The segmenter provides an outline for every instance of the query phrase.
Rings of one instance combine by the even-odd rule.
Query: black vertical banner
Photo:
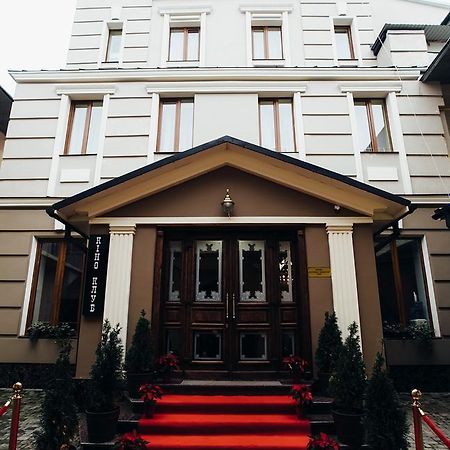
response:
[[[103,315],[105,296],[107,271],[110,235],[91,235],[89,239],[89,243],[84,292],[83,301],[83,315],[87,317],[97,317]]]

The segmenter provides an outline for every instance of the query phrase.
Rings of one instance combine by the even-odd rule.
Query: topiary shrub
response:
[[[367,442],[371,448],[379,450],[407,450],[408,448],[406,437],[408,430],[406,422],[406,415],[392,381],[388,376],[386,371],[383,367],[384,363],[384,357],[378,352],[371,377],[368,383],[366,392],[365,413],[365,424],[367,436]]]
[[[131,373],[146,373],[154,370],[154,354],[153,350],[150,325],[150,321],[145,318],[146,313],[143,309],[137,322],[131,345],[126,353],[125,364],[125,369]]]
[[[320,372],[330,374],[335,367],[343,346],[341,329],[339,329],[335,312],[330,313],[326,311],[325,316],[324,324],[320,332],[319,336],[317,349],[315,354],[316,358],[316,364]]]

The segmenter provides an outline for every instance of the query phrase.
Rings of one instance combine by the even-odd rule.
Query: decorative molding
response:
[[[124,225],[116,224],[111,224],[110,227],[110,234],[130,234],[134,235],[136,231],[136,225],[132,224],[122,224]]]
[[[376,84],[368,82],[367,84],[361,85],[340,85],[341,93],[362,93],[366,94],[375,93],[382,93],[387,94],[391,92],[402,92],[402,86],[395,84]]]
[[[293,12],[293,4],[279,4],[275,6],[269,6],[266,4],[249,4],[247,5],[243,5],[239,8],[241,12],[262,13],[266,12],[268,13],[272,13]]]
[[[270,81],[249,83],[233,81],[194,82],[186,82],[181,85],[168,82],[155,83],[146,88],[148,94],[155,94],[175,93],[179,94],[186,93],[259,93],[263,92],[272,93],[278,92],[283,93],[305,93],[307,89],[306,84],[291,84],[280,86],[279,83]]]
[[[210,14],[213,9],[209,6],[205,5],[205,6],[186,7],[186,3],[178,6],[174,5],[169,8],[165,7],[159,9],[159,15],[165,15],[167,14],[171,16],[188,15],[199,15],[203,13]]]
[[[194,224],[293,224],[326,224],[329,226],[345,226],[350,227],[354,224],[372,224],[374,220],[370,217],[310,217],[294,216],[290,217],[282,216],[251,216],[247,217],[152,217],[100,217],[89,220],[91,225],[104,224],[119,228],[133,227],[146,224],[153,225],[157,224],[162,225],[177,225],[181,224],[185,225]]]
[[[87,99],[95,99],[94,96],[101,97],[107,94],[114,94],[116,91],[116,85],[102,87],[102,86],[89,87],[83,86],[69,86],[62,88],[57,88],[56,91],[57,95],[67,95],[71,97],[76,99],[78,97],[83,96]]]

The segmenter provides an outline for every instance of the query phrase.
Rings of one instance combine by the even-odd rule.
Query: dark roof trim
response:
[[[387,35],[387,32],[391,30],[407,30],[411,31],[418,30],[424,30],[426,38],[428,42],[446,42],[450,37],[450,27],[444,24],[440,25],[414,24],[392,24],[386,23],[383,27],[371,48],[375,55],[377,55],[382,47]]]
[[[450,82],[450,38],[449,40],[434,59],[429,66],[421,78],[421,82],[433,81]]]
[[[449,12],[442,22],[441,25],[448,25],[446,26],[450,25],[450,12]]]
[[[181,152],[164,159],[142,167],[99,185],[55,203],[52,207],[56,211],[84,199],[118,185],[132,179],[143,175],[180,160],[185,159],[219,145],[226,143],[233,144],[254,152],[310,171],[335,180],[370,193],[387,199],[402,205],[409,206],[411,202],[404,198],[390,193],[321,167],[282,154],[229,136],[225,136],[198,146],[186,151]]]

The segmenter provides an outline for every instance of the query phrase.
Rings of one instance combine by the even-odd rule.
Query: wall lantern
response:
[[[221,201],[222,208],[225,214],[229,217],[231,217],[234,208],[235,202],[231,199],[230,195],[230,191],[231,190],[227,189],[226,194],[222,202]]]
[[[440,221],[445,221],[446,225],[446,227],[450,229],[450,204],[448,204],[435,210],[433,216],[432,214],[432,219]]]

